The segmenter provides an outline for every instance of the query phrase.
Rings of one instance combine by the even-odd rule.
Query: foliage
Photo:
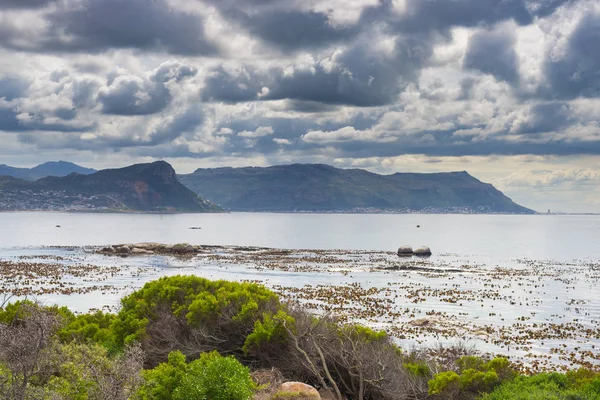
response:
[[[140,399],[145,400],[161,399],[162,400],[171,400],[174,391],[180,384],[183,377],[187,370],[186,357],[180,351],[174,351],[169,354],[168,358],[168,362],[159,364],[156,368],[143,371],[144,383],[138,392]]]
[[[412,363],[406,363],[402,365],[412,374],[418,377],[427,377],[429,376],[431,372],[429,367],[426,363],[422,362],[416,362]]]
[[[190,363],[178,387],[173,391],[173,400],[186,400],[190,399],[207,400],[217,399],[240,400],[249,400],[257,387],[250,377],[250,370],[237,361],[233,356],[224,357],[215,352],[201,354],[200,358]]]
[[[554,373],[543,373],[532,376],[517,376],[514,380],[506,382],[497,387],[494,391],[480,398],[483,400],[596,400],[600,399],[600,375],[587,370],[580,370],[566,374]]]
[[[162,312],[167,312],[178,318],[183,318],[189,328],[198,328],[225,322],[253,326],[255,320],[261,317],[264,311],[279,304],[277,296],[271,291],[263,286],[249,283],[240,283],[224,281],[211,281],[203,278],[192,276],[175,276],[162,278],[148,283],[141,289],[122,299],[122,308],[113,326],[118,342],[126,344],[135,341],[143,341],[146,336],[148,324],[158,320]]]
[[[101,344],[112,352],[115,352],[121,347],[117,345],[117,339],[112,329],[112,325],[116,319],[115,314],[104,313],[101,311],[96,311],[95,313],[85,314],[75,316],[63,327],[58,332],[58,336],[61,341],[66,343],[71,341]]]
[[[288,337],[285,326],[293,327],[295,323],[294,318],[281,309],[274,315],[268,314],[264,314],[262,320],[256,320],[255,322],[253,331],[247,337],[244,344],[243,350],[247,354],[251,351],[260,351],[268,346],[271,347],[286,342]]]
[[[497,400],[553,399],[560,400],[600,400],[600,373],[583,369],[568,372],[522,376],[514,371],[508,359],[501,357],[486,359],[449,348],[441,348],[440,353],[451,356],[438,358],[432,351],[403,353],[386,333],[355,324],[345,324],[328,315],[315,316],[302,309],[282,306],[273,292],[259,285],[208,280],[190,276],[175,276],[148,283],[142,289],[123,299],[123,308],[117,315],[97,312],[76,316],[64,307],[44,307],[29,301],[15,302],[0,309],[0,398],[10,400],[40,399],[85,400],[121,400],[248,399],[254,394],[260,398],[294,398],[294,393],[275,393],[283,379],[306,382],[329,391],[335,399],[388,400],[430,398],[434,399]],[[256,379],[260,387],[252,381],[248,366],[266,369],[269,380]],[[148,369],[142,370],[144,360],[149,358]]]
[[[452,371],[445,371],[439,373],[435,375],[434,379],[429,381],[429,393],[433,395],[437,395],[446,394],[448,395],[453,394],[458,391],[459,384],[460,380],[460,376],[456,372]]]
[[[68,343],[60,343],[58,333],[65,323],[75,320],[74,315],[64,308],[52,307],[43,307],[31,302],[19,302],[8,306],[0,312],[2,320],[0,324],[0,398],[10,400],[20,400],[38,398],[73,400],[128,400],[136,390],[139,384],[143,356],[138,346],[127,347],[118,355],[110,356],[106,347],[89,342],[72,341]]]
[[[482,358],[473,356],[465,356],[458,359],[456,363],[458,371],[445,371],[435,374],[433,378],[429,382],[429,394],[438,396],[444,398],[454,398],[460,394],[464,398],[471,398],[478,394],[490,392],[495,387],[503,381],[511,379],[515,374],[506,358],[500,357],[487,361]]]

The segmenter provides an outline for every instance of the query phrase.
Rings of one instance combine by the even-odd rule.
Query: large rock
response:
[[[123,246],[116,247],[115,250],[116,253],[122,255],[131,254],[131,250],[129,246],[127,246],[123,245]]]
[[[420,247],[414,250],[414,254],[415,256],[424,257],[428,257],[432,255],[432,253],[429,247],[425,246],[421,247]]]
[[[188,254],[195,253],[196,250],[195,250],[194,246],[191,245],[186,243],[179,243],[181,244],[176,244],[169,248],[168,248],[170,252],[177,254]]]
[[[399,247],[397,253],[399,257],[408,257],[412,256],[413,252],[413,250],[411,246],[404,245],[404,246]]]
[[[155,242],[141,242],[143,243],[139,243],[135,244],[135,247],[138,248],[151,251],[155,251],[157,249],[163,248],[164,246],[165,245]]]
[[[143,255],[154,254],[154,252],[143,248],[134,247],[136,248],[131,249],[131,254],[136,255]]]
[[[299,382],[286,382],[281,385],[279,391],[271,398],[275,399],[298,400],[321,400],[321,397],[318,391],[313,387],[309,385]]]

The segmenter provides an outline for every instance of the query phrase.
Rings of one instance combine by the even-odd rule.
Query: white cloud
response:
[[[280,145],[290,145],[293,143],[289,140],[284,138],[272,138],[273,142]]]
[[[251,131],[247,131],[247,130],[239,132],[237,135],[241,137],[250,138],[257,138],[265,136],[272,135],[274,132],[272,127],[270,126],[261,126],[256,129],[257,130]]]

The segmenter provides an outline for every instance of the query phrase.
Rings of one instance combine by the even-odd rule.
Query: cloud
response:
[[[514,132],[521,134],[538,134],[548,132],[558,132],[576,123],[577,121],[574,112],[568,103],[560,102],[552,102],[548,103],[541,103],[531,107],[530,113],[525,121],[518,125]]]
[[[273,142],[279,145],[290,145],[293,143],[289,140],[284,138],[272,138]]]
[[[268,126],[261,126],[256,129],[257,130],[251,131],[242,131],[237,134],[239,137],[250,138],[257,138],[265,136],[272,135],[274,132],[272,127]]]
[[[561,99],[570,99],[580,97],[600,97],[600,53],[597,48],[600,41],[600,11],[588,13],[582,17],[574,31],[569,37],[563,54],[549,53],[544,63],[544,70],[546,82],[546,96]]]
[[[544,188],[552,186],[571,185],[598,185],[600,182],[600,169],[576,169],[571,168],[567,169],[551,171],[545,170],[522,171],[511,174],[503,180],[503,185],[511,187],[540,187]]]
[[[157,69],[152,72],[148,78],[128,74],[118,75],[110,79],[107,85],[99,89],[96,100],[102,105],[102,113],[120,115],[143,115],[156,113],[165,109],[173,97],[167,85],[170,82],[178,83],[187,78],[195,75],[197,70],[187,65],[172,61],[160,65]]]
[[[56,2],[56,0],[2,0],[1,8],[10,9],[22,9],[37,8],[44,7],[48,5]]]
[[[492,30],[482,30],[478,31],[471,36],[463,64],[464,68],[476,70],[486,74],[490,74],[500,81],[505,81],[514,85],[518,84],[519,78],[519,66],[518,57],[515,50],[516,39],[514,26],[506,25]]]
[[[165,51],[173,54],[192,55],[206,55],[217,54],[218,50],[206,37],[204,29],[204,19],[198,15],[185,12],[172,7],[166,0],[90,0],[74,1],[66,0],[60,2],[56,7],[41,16],[43,25],[36,35],[26,31],[27,26],[17,26],[0,36],[4,46],[20,50],[44,52],[95,52],[111,49],[126,48],[154,51]],[[30,38],[27,42],[23,42],[22,37]],[[28,3],[41,3],[38,1],[28,1]]]
[[[558,175],[547,179],[545,172],[556,172],[555,159],[566,160],[560,170],[586,171],[591,165],[577,164],[579,157],[595,163],[600,155],[600,60],[598,56],[600,9],[595,0],[313,0],[309,1],[249,0],[0,0],[0,134],[3,156],[28,153],[43,158],[66,153],[84,159],[117,155],[119,162],[169,157],[171,161],[192,164],[201,160],[217,164],[327,162],[336,158],[348,166],[370,165],[368,160],[406,158],[407,163],[391,164],[389,173],[402,168],[433,170],[473,168],[457,160],[477,158],[483,174],[488,159],[497,171],[496,183],[516,172],[511,163],[520,155],[537,159],[532,178],[518,178],[526,182],[558,182]],[[575,171],[562,178],[584,182]],[[525,186],[509,186],[505,187],[526,194]],[[565,190],[581,184],[564,183]]]
[[[270,68],[263,70],[256,67],[246,67],[235,70],[228,70],[220,66],[209,73],[203,95],[204,101],[244,102],[289,99],[303,104],[318,103],[337,105],[350,105],[362,107],[371,107],[392,103],[403,89],[418,78],[419,70],[431,55],[432,50],[428,41],[418,36],[398,38],[389,51],[377,48],[367,41],[357,42],[342,52],[335,52],[328,57],[314,61],[310,66]]]
[[[241,11],[230,11],[225,14],[236,22],[242,25],[252,35],[258,37],[270,45],[284,51],[292,51],[310,48],[321,48],[337,42],[348,41],[358,33],[358,27],[337,26],[332,25],[327,15],[319,12],[309,11],[283,10],[272,10],[248,14]]]
[[[330,143],[337,142],[360,141],[372,141],[377,139],[377,134],[370,130],[357,130],[353,127],[347,126],[334,131],[322,131],[320,130],[307,132],[302,138],[303,141],[313,143]]]
[[[30,83],[16,76],[0,76],[0,99],[3,99],[7,101],[10,101],[20,97],[24,96],[26,91]]]

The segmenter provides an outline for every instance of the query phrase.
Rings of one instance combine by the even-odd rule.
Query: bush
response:
[[[444,398],[448,398],[453,399],[460,395],[464,399],[473,398],[479,394],[490,392],[503,381],[512,379],[515,373],[511,367],[509,362],[506,358],[498,357],[488,361],[480,357],[470,356],[465,356],[458,359],[456,363],[458,371],[446,371],[436,374],[429,382],[429,394]]]
[[[58,337],[64,344],[73,341],[84,343],[94,343],[102,345],[113,353],[117,352],[123,348],[117,343],[117,339],[112,329],[112,325],[116,319],[115,314],[104,313],[100,310],[92,314],[84,314],[72,317],[65,326],[58,331]]]
[[[514,380],[506,382],[497,387],[492,393],[483,396],[481,399],[486,400],[600,400],[600,379],[599,375],[593,372],[585,370],[580,370],[575,372],[571,372],[566,375],[558,373],[544,373],[531,376],[518,376]]]
[[[224,400],[249,400],[256,389],[256,386],[252,380],[250,374],[250,370],[237,361],[233,356],[224,357],[215,352],[202,354],[199,358],[188,365],[187,370],[178,387],[173,391],[173,400],[188,400],[192,399],[203,400],[223,399]]]
[[[174,350],[180,350],[188,357],[196,357],[203,352],[215,350],[239,355],[243,355],[243,347],[247,337],[255,327],[256,322],[282,308],[275,293],[264,287],[256,284],[221,281],[213,281],[193,276],[175,276],[162,278],[148,283],[141,289],[122,299],[122,308],[112,326],[117,342],[123,344],[140,341],[147,355],[147,365],[153,366],[166,360],[168,353]]]
[[[143,371],[144,382],[137,394],[141,400],[153,400],[157,399],[164,400],[171,400],[174,391],[180,384],[183,377],[187,370],[186,357],[180,351],[175,351],[168,354],[168,363],[162,363],[153,369]]]

